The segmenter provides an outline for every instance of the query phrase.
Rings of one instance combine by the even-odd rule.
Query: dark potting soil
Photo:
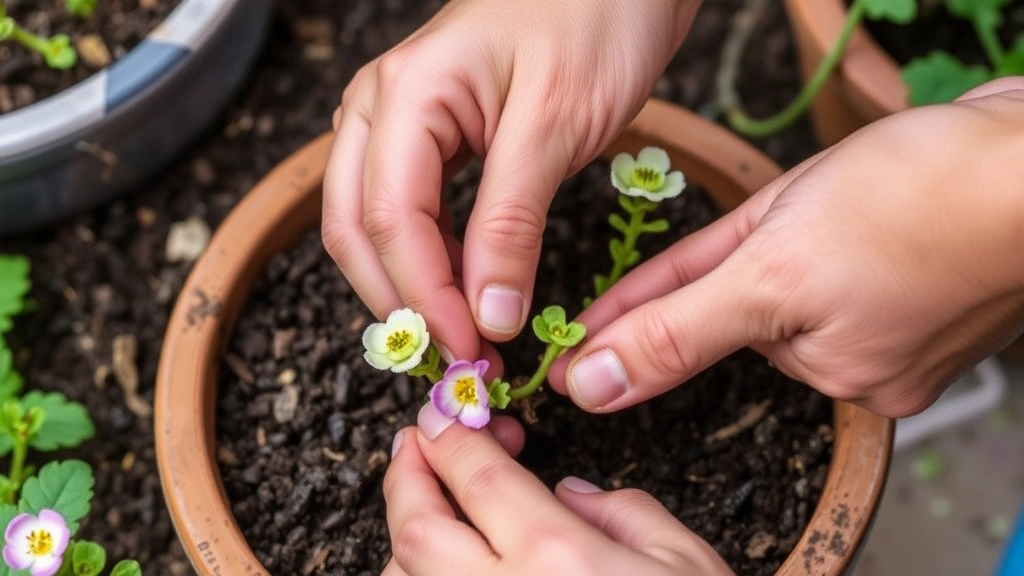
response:
[[[181,0],[99,0],[94,13],[87,18],[79,18],[68,13],[64,7],[65,0],[6,0],[4,4],[8,14],[21,26],[32,33],[46,37],[64,33],[79,50],[79,56],[75,66],[67,70],[50,69],[39,54],[13,41],[0,42],[0,114],[29,105],[57,93],[90,76],[105,66],[104,60],[111,62],[123,56],[145,38],[147,34],[159,25]]]
[[[274,574],[298,574],[320,569],[329,574],[378,574],[390,555],[381,485],[393,434],[413,422],[428,387],[422,379],[373,370],[362,360],[361,332],[372,317],[338,273],[313,230],[296,248],[273,258],[251,295],[221,368],[217,418],[220,471],[239,524],[263,563]],[[572,473],[610,489],[631,485],[653,493],[692,529],[713,543],[740,575],[772,574],[791,550],[813,510],[827,474],[832,438],[830,401],[806,387],[787,380],[753,353],[737,354],[665,397],[613,416],[588,415],[554,393],[543,394],[521,461],[551,485]],[[609,270],[607,213],[617,208],[605,163],[588,167],[557,196],[549,215],[534,314],[549,303],[563,303],[572,316],[592,287],[593,273]],[[649,255],[716,215],[704,193],[694,189],[656,212],[673,222],[671,233],[642,239],[641,252]],[[543,348],[530,335],[502,348],[508,375],[530,375]],[[462,207],[472,198],[474,179],[461,178],[453,193],[453,206]],[[766,403],[769,410],[741,432],[714,438]]]
[[[278,2],[267,45],[249,81],[204,138],[174,164],[132,193],[100,208],[30,234],[0,238],[0,252],[26,254],[32,263],[34,309],[16,320],[14,331],[7,334],[28,387],[61,392],[86,405],[97,426],[97,438],[69,454],[93,463],[97,480],[92,514],[82,522],[81,535],[106,545],[110,558],[136,557],[147,574],[177,576],[192,572],[165,510],[157,476],[150,411],[157,365],[167,318],[191,264],[168,259],[164,251],[171,224],[196,217],[214,229],[243,194],[277,163],[330,126],[330,116],[346,83],[359,67],[406,36],[440,7],[437,0],[282,0]],[[766,115],[784,106],[799,89],[799,72],[782,4],[771,2],[743,60],[740,88],[746,104],[753,114]],[[656,95],[692,109],[700,109],[715,97],[713,80],[730,17],[738,10],[742,0],[705,2],[684,45],[657,86]],[[795,164],[815,151],[816,145],[806,120],[791,129],[754,143],[783,166]],[[136,344],[136,356],[123,366],[135,366],[139,384],[135,393],[112,369],[115,348],[124,351]],[[341,347],[347,331],[335,328],[330,343]],[[359,436],[358,425],[346,423],[348,443]],[[574,302],[551,293],[552,301]],[[367,493],[380,487],[366,484]],[[9,61],[0,57],[0,69]]]

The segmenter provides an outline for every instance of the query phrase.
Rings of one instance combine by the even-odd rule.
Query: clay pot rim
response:
[[[849,104],[866,118],[877,118],[895,113],[908,108],[908,90],[901,77],[899,64],[874,41],[863,25],[859,25],[845,51],[837,73],[846,93],[850,95]],[[827,53],[838,37],[848,11],[842,0],[788,0],[787,9],[793,24],[805,30],[808,38],[822,55]]]
[[[247,543],[235,521],[220,478],[216,458],[214,416],[219,358],[248,294],[251,283],[271,255],[287,247],[319,220],[321,183],[333,135],[326,133],[281,163],[248,194],[225,220],[187,279],[170,319],[158,368],[155,402],[155,441],[161,483],[173,523],[192,563],[200,574],[213,574],[228,568],[235,574],[267,574]],[[847,403],[835,402],[833,458],[823,493],[809,524],[777,574],[805,574],[813,564],[813,570],[836,575],[851,567],[878,505],[891,456],[893,422]],[[683,169],[690,181],[704,185],[718,203],[731,208],[779,174],[781,170],[757,150],[723,128],[669,103],[650,100],[627,130],[602,155],[606,157],[650,143],[669,149],[674,165]],[[843,543],[845,554],[835,555],[814,544],[819,541]],[[686,146],[687,138],[699,137],[700,146]]]

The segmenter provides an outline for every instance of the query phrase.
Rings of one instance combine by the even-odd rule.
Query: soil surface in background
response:
[[[278,2],[266,48],[246,86],[202,140],[175,163],[136,192],[99,209],[31,234],[0,239],[0,251],[26,254],[32,260],[34,311],[20,318],[10,338],[29,388],[60,391],[85,404],[97,425],[97,438],[72,454],[93,463],[97,477],[94,513],[84,521],[80,535],[105,544],[111,559],[136,557],[147,574],[188,574],[192,571],[176,538],[162,500],[154,455],[151,406],[157,362],[167,319],[191,263],[167,258],[166,245],[171,225],[194,217],[213,230],[244,193],[279,161],[330,126],[330,116],[347,81],[359,67],[407,35],[434,12],[440,3],[408,0],[301,0]],[[713,79],[729,19],[740,3],[735,0],[705,3],[686,43],[655,90],[657,95],[693,109],[700,109],[714,97]],[[798,69],[782,7],[773,3],[752,41],[743,69],[741,89],[751,113],[763,115],[781,108],[798,90]],[[779,135],[754,143],[783,165],[792,165],[812,153],[816,146],[806,122]],[[137,392],[112,371],[115,343],[136,342]],[[552,398],[549,421],[570,423]],[[345,443],[358,436],[358,421],[346,422]],[[345,347],[346,330],[339,328],[330,341],[332,346]],[[660,466],[667,463],[638,454],[637,464]],[[690,506],[705,506],[696,496],[676,492]],[[601,479],[576,463],[568,464],[574,473]],[[366,494],[379,491],[379,485],[365,482]],[[641,473],[634,469],[622,477],[628,483]],[[575,302],[552,292],[550,301]],[[552,443],[542,439],[529,445],[547,446]],[[709,419],[698,424],[709,429],[715,424]],[[731,402],[716,395],[715,404]],[[342,486],[344,479],[328,478]],[[653,415],[671,412],[660,408]]]
[[[99,0],[92,15],[86,18],[71,15],[64,8],[65,0],[7,0],[4,4],[8,14],[24,29],[34,34],[46,37],[61,34],[68,36],[79,54],[75,66],[66,70],[57,70],[48,67],[41,55],[13,41],[0,42],[0,114],[29,105],[52,95],[86,78],[126,54],[156,28],[181,0]]]

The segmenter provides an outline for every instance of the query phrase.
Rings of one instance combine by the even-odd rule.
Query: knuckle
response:
[[[539,252],[546,223],[544,215],[529,207],[518,203],[509,201],[494,206],[475,223],[473,227],[476,236],[488,249],[496,251],[515,259],[535,258]]]
[[[459,501],[466,508],[473,508],[477,502],[499,498],[504,488],[508,484],[507,479],[512,476],[518,466],[512,459],[495,459],[487,462],[476,468],[462,485],[460,489]]]
[[[366,201],[362,221],[363,230],[370,241],[379,251],[385,251],[396,242],[400,234],[400,221],[399,210],[388,202],[378,198]]]
[[[392,553],[397,562],[401,565],[406,565],[422,555],[422,551],[428,548],[431,539],[431,535],[435,529],[433,521],[427,516],[421,514],[410,517],[403,523],[392,529]]]
[[[531,541],[531,558],[533,562],[532,573],[545,574],[598,574],[601,563],[592,549],[581,545],[573,535],[571,531],[563,530],[541,529],[544,536]]]
[[[347,227],[345,223],[337,220],[324,218],[321,225],[321,239],[324,249],[339,266],[343,268],[354,260],[357,243],[353,234],[346,233]]]
[[[641,310],[641,329],[638,335],[638,342],[648,368],[653,370],[660,379],[667,381],[675,381],[699,365],[699,359],[693,356],[695,349],[684,346],[684,336],[669,322],[665,314],[661,313],[651,306],[644,306]]]

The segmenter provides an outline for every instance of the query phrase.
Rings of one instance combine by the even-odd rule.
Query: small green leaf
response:
[[[629,230],[629,227],[625,220],[617,213],[613,213],[609,215],[608,220],[609,224],[624,235],[628,234]]]
[[[88,18],[93,14],[97,6],[98,0],[65,0],[65,8],[67,12],[80,18]]]
[[[1015,38],[1013,43],[1004,55],[1003,59],[998,63],[995,73],[996,76],[1024,75],[1024,33],[1022,33]]]
[[[625,250],[625,246],[621,240],[617,239],[612,239],[609,243],[609,250],[612,257],[615,262],[620,261],[624,259]]]
[[[47,47],[43,55],[48,66],[55,69],[68,69],[74,66],[77,61],[77,54],[72,45],[69,37],[62,34],[58,34],[49,38]]]
[[[9,39],[13,34],[16,27],[15,21],[10,16],[5,16],[0,19],[0,41]]]
[[[641,254],[636,250],[632,250],[628,255],[626,259],[626,266],[633,266],[639,262],[641,258]]]
[[[637,209],[634,200],[634,198],[623,194],[618,194],[617,199],[619,204],[626,212],[630,214],[634,213]]]
[[[13,361],[13,356],[10,350],[0,340],[0,403],[17,396],[21,389],[23,381],[19,374],[14,370]]]
[[[76,576],[96,576],[101,573],[106,564],[107,558],[107,554],[104,548],[100,545],[96,543],[84,540],[75,542],[71,552],[72,562],[72,573]]]
[[[34,390],[27,393],[21,400],[26,409],[39,408],[45,413],[45,419],[37,432],[29,438],[31,448],[42,451],[50,451],[62,448],[71,448],[94,436],[95,428],[84,406],[76,402],[68,401],[62,393],[44,393]]]
[[[569,348],[578,344],[586,337],[586,328],[583,324],[575,322],[570,322],[565,333],[556,343],[567,348]]]
[[[19,512],[18,508],[14,504],[2,503],[0,506],[0,534],[6,531],[7,526],[10,522]]]
[[[110,573],[110,576],[141,576],[142,574],[141,568],[138,562],[134,560],[122,560],[116,564]]]
[[[953,15],[963,19],[976,21],[986,28],[994,29],[1002,24],[1002,9],[1012,0],[945,0],[946,9]]]
[[[661,233],[667,231],[670,225],[667,219],[660,219],[648,222],[643,225],[643,232],[648,233]]]
[[[432,341],[428,346],[425,357],[421,360],[420,364],[407,371],[410,376],[427,376],[438,371],[440,360],[440,353]]]
[[[17,501],[17,495],[18,485],[11,481],[8,476],[0,474],[0,502],[9,503],[13,503]]]
[[[498,409],[505,409],[511,401],[509,394],[511,384],[499,378],[495,378],[487,388],[489,401],[489,405]]]
[[[914,59],[903,68],[901,76],[909,88],[910,93],[909,98],[910,104],[914,106],[952,101],[967,90],[992,79],[993,74],[983,66],[966,66],[950,54],[940,51],[934,51],[925,57]]]
[[[865,10],[866,17],[873,20],[886,20],[898,24],[908,24],[916,18],[917,12],[916,0],[864,0]]]
[[[25,306],[24,298],[30,288],[29,271],[29,260],[21,256],[0,255],[0,335],[11,329],[10,318],[23,310]]]
[[[90,466],[81,460],[52,461],[43,466],[36,475],[28,478],[23,485],[18,511],[36,513],[45,508],[53,509],[62,515],[68,524],[71,534],[75,534],[78,528],[78,522],[87,515],[91,507],[94,479]]]
[[[548,326],[563,325],[566,323],[566,313],[563,307],[556,305],[552,305],[544,308],[541,315]]]

